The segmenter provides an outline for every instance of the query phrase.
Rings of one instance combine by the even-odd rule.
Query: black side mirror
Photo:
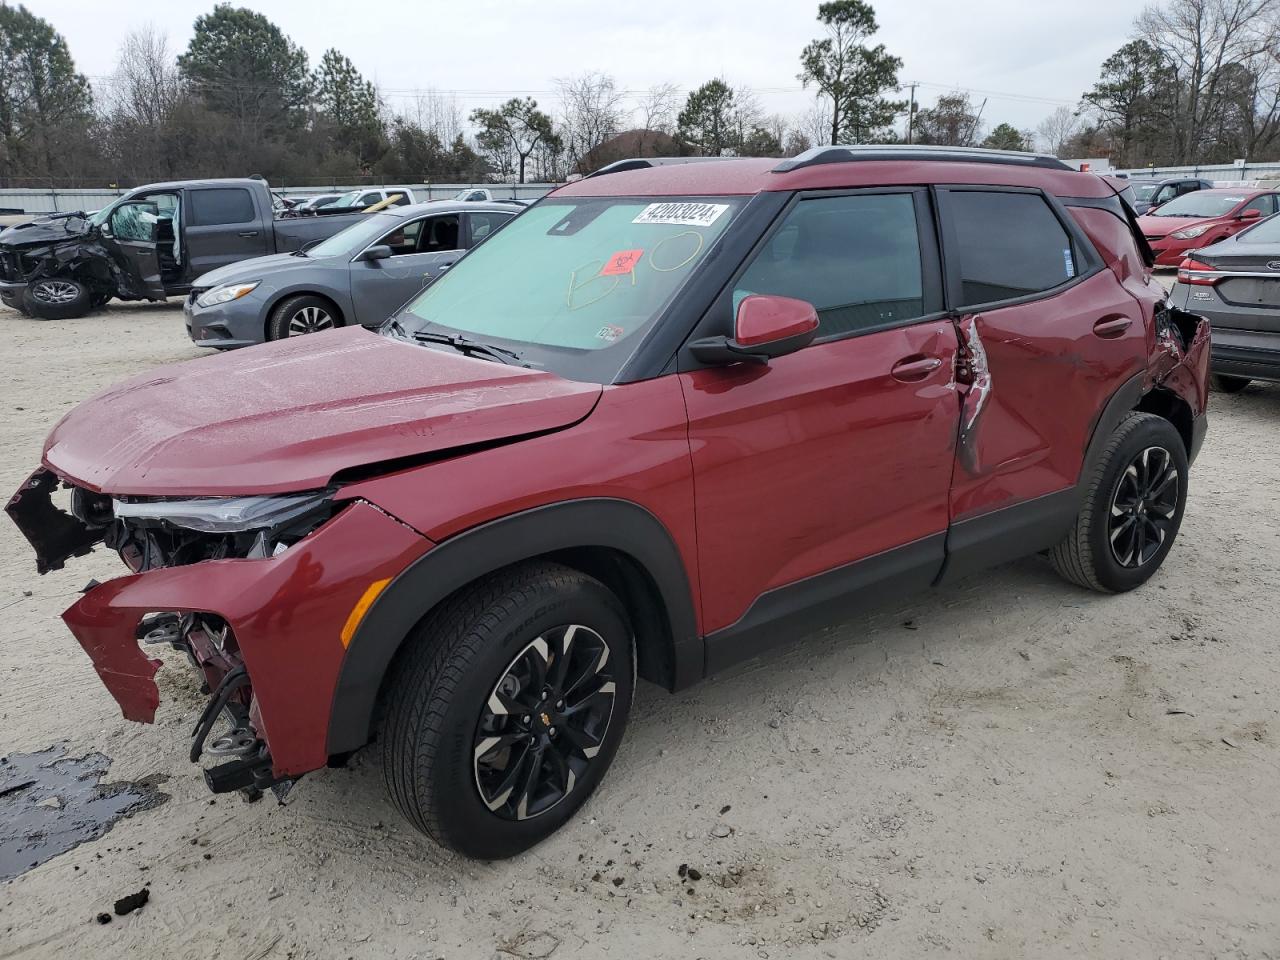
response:
[[[387,259],[393,256],[393,252],[391,247],[387,245],[375,245],[362,252],[357,259],[361,261],[374,261]]]

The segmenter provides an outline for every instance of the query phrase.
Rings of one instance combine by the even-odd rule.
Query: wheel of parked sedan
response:
[[[1217,392],[1232,394],[1241,392],[1252,383],[1250,378],[1217,374],[1212,376],[1211,381],[1214,388]]]
[[[1183,439],[1170,422],[1152,414],[1132,412],[1117,426],[1093,471],[1088,492],[1073,530],[1049,554],[1059,574],[1079,585],[1102,592],[1123,592],[1141,585],[1155,573],[1173,545],[1181,524],[1187,496],[1188,464]]]
[[[45,320],[75,318],[85,316],[92,307],[92,293],[87,285],[74,278],[43,278],[30,283],[24,290],[23,305],[31,316]]]
[[[616,597],[600,582],[577,571],[552,563],[536,563],[501,572],[464,590],[426,618],[392,666],[379,734],[385,779],[395,805],[414,825],[445,845],[475,858],[496,859],[517,855],[558,829],[591,794],[608,768],[624,732],[635,683],[634,644],[626,616]]]
[[[298,295],[282,301],[273,311],[267,325],[267,339],[276,340],[330,330],[342,325],[342,320],[332,303],[325,299],[314,295]]]

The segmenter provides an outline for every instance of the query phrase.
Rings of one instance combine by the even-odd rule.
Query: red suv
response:
[[[1277,212],[1280,195],[1273,191],[1248,188],[1216,188],[1196,191],[1177,197],[1138,219],[1139,226],[1154,252],[1156,266],[1176,268],[1191,251],[1220,241]]]
[[[1071,582],[1103,592],[1129,591],[1152,576],[1174,543],[1187,498],[1188,470],[1205,432],[1208,324],[1167,306],[1131,214],[1104,180],[1035,155],[909,148],[822,148],[787,161],[623,162],[554,192],[474,250],[376,332],[357,327],[176,365],[118,385],[68,414],[50,434],[40,466],[7,506],[46,571],[105,543],[133,572],[90,588],[63,616],[129,719],[150,722],[158,705],[156,646],[177,648],[202,672],[209,696],[190,754],[218,759],[204,774],[214,791],[287,786],[376,740],[393,801],[416,826],[467,855],[494,859],[526,849],[565,822],[601,780],[623,737],[637,675],[673,691],[896,593],[949,583],[989,565],[1042,551]]]

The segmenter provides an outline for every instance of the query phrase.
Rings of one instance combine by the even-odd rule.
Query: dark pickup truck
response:
[[[95,213],[56,214],[0,230],[0,301],[42,320],[82,316],[113,298],[158,301],[187,293],[195,277],[241,260],[296,250],[313,241],[329,237],[366,215],[358,211],[321,217],[275,215],[269,185],[259,178],[202,180],[152,184],[134,190]]]

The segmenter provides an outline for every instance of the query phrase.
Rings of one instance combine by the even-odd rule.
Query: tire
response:
[[[624,733],[635,685],[635,653],[630,626],[619,600],[599,581],[556,563],[531,563],[494,574],[455,594],[421,622],[393,664],[383,696],[378,738],[386,786],[395,805],[412,824],[439,843],[470,857],[486,860],[509,858],[539,843],[569,819],[593,791],[609,767]],[[547,684],[553,685],[558,662],[581,681],[562,701],[537,699],[537,673],[525,668],[542,663]],[[542,791],[502,790],[507,777],[523,780],[534,756],[541,758]],[[570,652],[562,661],[557,655],[566,645]]]
[[[1216,374],[1211,377],[1211,382],[1215,391],[1227,394],[1233,394],[1241,392],[1252,382],[1250,378],[1235,376]]]
[[[1180,434],[1167,420],[1149,413],[1130,412],[1115,429],[1092,473],[1087,494],[1072,530],[1049,554],[1056,571],[1071,583],[1099,592],[1114,593],[1130,591],[1148,580],[1161,565],[1177,537],[1186,503],[1189,472],[1185,448]],[[1144,487],[1158,494],[1149,498],[1142,495]]]
[[[266,333],[267,339],[271,341],[332,329],[343,325],[342,317],[332,303],[324,298],[310,294],[289,297],[280,303],[272,312],[267,324]]]
[[[17,311],[25,316],[29,316],[27,309],[23,303],[21,294],[16,292],[7,291],[5,292],[0,292],[0,301],[6,306]]]
[[[92,294],[88,285],[74,278],[50,277],[30,282],[23,293],[23,304],[30,315],[38,319],[51,320],[78,318],[87,315],[92,307]]]

